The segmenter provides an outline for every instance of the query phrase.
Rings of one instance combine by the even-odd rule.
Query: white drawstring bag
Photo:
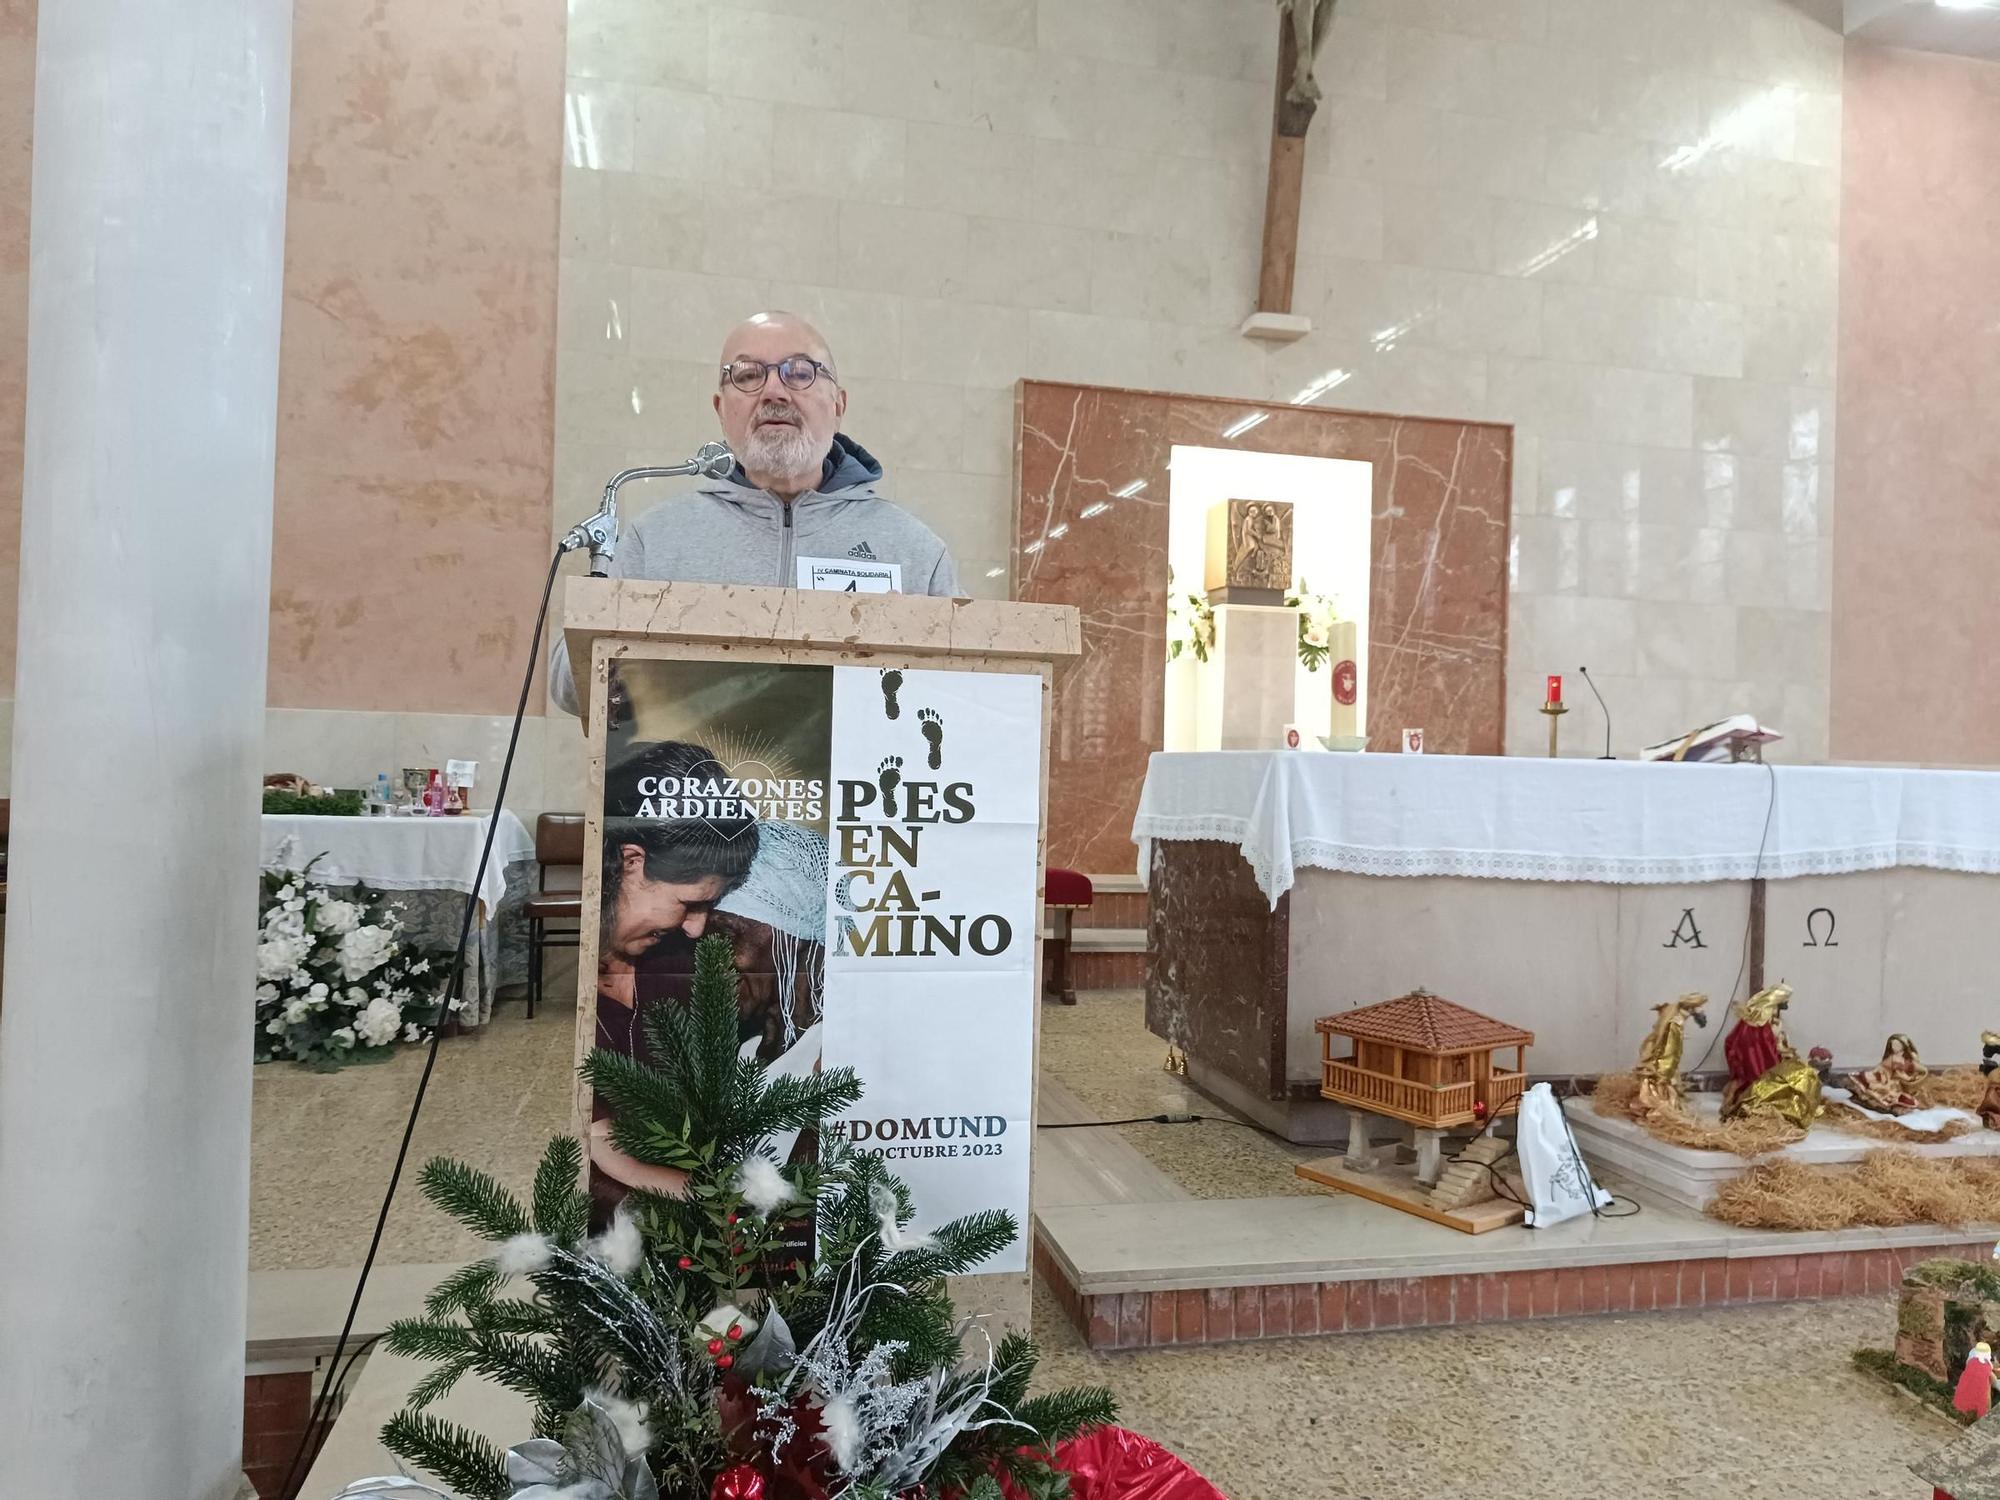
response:
[[[1549,1083],[1540,1083],[1526,1091],[1519,1108],[1516,1146],[1521,1173],[1530,1204],[1524,1223],[1531,1227],[1547,1227],[1610,1205],[1613,1197],[1595,1184]]]

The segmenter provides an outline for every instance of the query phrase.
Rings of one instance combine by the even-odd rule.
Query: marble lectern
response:
[[[745,1042],[778,1069],[854,1065],[867,1093],[839,1126],[858,1149],[880,1150],[917,1199],[920,1228],[980,1208],[1005,1207],[1019,1220],[1021,1239],[995,1272],[966,1278],[955,1291],[963,1307],[1026,1330],[1031,1289],[1029,1204],[1038,1026],[1050,688],[1054,662],[1079,653],[1081,624],[1073,606],[581,577],[570,581],[563,623],[589,741],[578,1007],[578,1057],[621,1026],[628,1032],[649,1003],[649,968],[663,953],[689,951],[703,917],[625,920],[652,892],[651,840],[671,839],[694,819],[731,840],[748,825],[755,857],[705,918],[737,939],[739,976],[746,942],[765,941],[771,997],[764,1021],[746,1020]],[[592,1158],[593,1193],[623,1193],[641,1166],[612,1149],[587,1084],[579,1085],[574,1123]],[[740,978],[746,1018],[760,990]],[[706,751],[698,773],[682,762]]]

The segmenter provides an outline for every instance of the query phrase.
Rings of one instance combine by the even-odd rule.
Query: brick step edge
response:
[[[1909,1267],[1941,1255],[1983,1261],[1992,1253],[1988,1241],[1726,1259],[1712,1258],[1500,1272],[1095,1295],[1079,1294],[1038,1235],[1034,1263],[1045,1285],[1094,1352],[1539,1319],[1747,1305],[1803,1299],[1882,1294],[1896,1290]]]

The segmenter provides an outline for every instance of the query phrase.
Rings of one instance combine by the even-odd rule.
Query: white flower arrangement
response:
[[[1169,567],[1168,632],[1168,661],[1176,660],[1185,652],[1191,652],[1197,661],[1205,663],[1216,642],[1216,621],[1213,609],[1203,594],[1176,592],[1173,572]]]
[[[337,896],[312,880],[310,864],[303,873],[269,873],[263,877],[256,979],[256,1055],[259,1060],[292,1059],[322,1070],[383,1056],[396,1042],[421,1040],[437,1020],[448,967],[442,955],[420,954],[405,940],[402,920],[382,895],[365,887],[346,888]]]
[[[1298,612],[1298,658],[1308,671],[1316,672],[1329,658],[1332,638],[1332,626],[1343,618],[1336,596],[1312,593],[1305,579],[1300,578],[1285,604]]]

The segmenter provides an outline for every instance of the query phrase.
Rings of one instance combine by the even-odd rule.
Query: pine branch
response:
[[[1020,1402],[1014,1411],[1017,1419],[1031,1426],[1048,1447],[1114,1422],[1117,1416],[1116,1399],[1108,1388],[1091,1386],[1064,1388]]]
[[[433,1362],[446,1362],[471,1353],[477,1345],[474,1331],[465,1325],[440,1318],[428,1317],[394,1320],[383,1334],[383,1347],[389,1352]]]
[[[468,1359],[456,1358],[442,1363],[422,1378],[409,1394],[406,1409],[411,1412],[420,1412],[448,1394],[471,1367]]]
[[[557,1318],[550,1310],[534,1302],[517,1298],[490,1301],[467,1310],[468,1321],[475,1330],[485,1333],[552,1334],[559,1330]]]
[[[885,1260],[880,1271],[885,1277],[903,1285],[967,1273],[1014,1242],[1019,1232],[1014,1218],[1004,1210],[985,1210],[948,1223],[932,1232],[932,1246],[894,1253]]]
[[[645,1010],[642,1025],[660,1073],[680,1095],[684,1108],[700,1121],[714,1122],[737,1074],[738,985],[732,944],[717,933],[697,941],[692,995],[688,1005],[657,1005]]]
[[[481,1436],[462,1427],[423,1414],[404,1411],[391,1418],[382,1431],[382,1442],[391,1452],[440,1479],[469,1500],[507,1500],[513,1488],[506,1475],[504,1458],[498,1449]]]
[[[432,1158],[423,1168],[419,1181],[426,1196],[442,1210],[489,1241],[501,1241],[531,1230],[528,1215],[516,1199],[491,1176],[447,1158]]]
[[[771,1080],[758,1115],[759,1137],[781,1130],[818,1128],[861,1100],[864,1087],[851,1068],[843,1067],[801,1077],[781,1077]]]
[[[464,1311],[490,1300],[502,1279],[496,1265],[489,1259],[470,1263],[454,1273],[432,1291],[425,1303],[426,1310],[434,1318],[444,1318],[455,1312]]]
[[[611,1110],[613,1144],[649,1164],[692,1170],[700,1164],[694,1143],[702,1137],[694,1122],[685,1093],[664,1073],[638,1059],[600,1049],[588,1056],[581,1071],[600,1101]]]
[[[586,1381],[561,1352],[538,1340],[520,1335],[475,1333],[471,1353],[471,1367],[492,1381],[536,1402],[541,1409],[567,1413],[582,1402]]]
[[[1004,1335],[994,1355],[994,1377],[988,1400],[1010,1411],[1014,1410],[1026,1399],[1028,1387],[1039,1358],[1039,1349],[1030,1336],[1017,1332]]]
[[[582,1166],[582,1146],[577,1137],[566,1135],[552,1139],[539,1165],[532,1189],[532,1217],[534,1230],[567,1247],[582,1238],[587,1233],[590,1205],[588,1195],[579,1189]]]

